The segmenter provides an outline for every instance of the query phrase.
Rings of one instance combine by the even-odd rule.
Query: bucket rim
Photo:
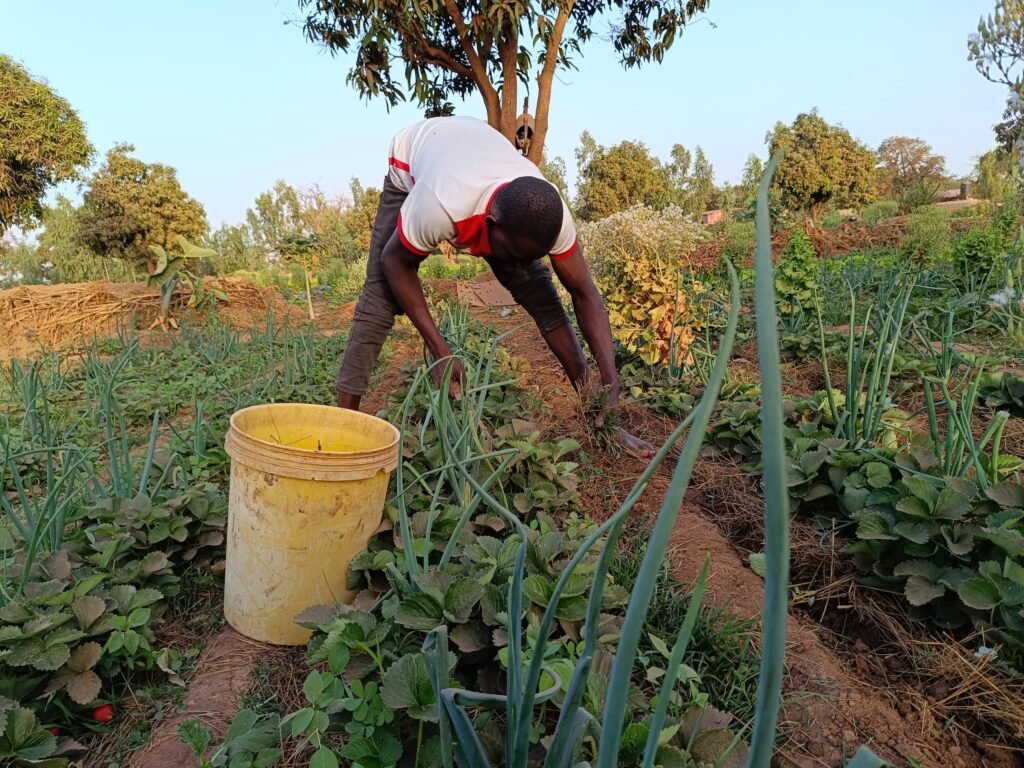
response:
[[[283,451],[295,455],[325,458],[332,457],[347,457],[374,456],[382,453],[386,454],[396,449],[400,438],[400,431],[391,423],[374,415],[330,405],[310,403],[264,403],[251,405],[233,412],[229,420],[229,431],[236,433],[244,441],[266,447],[276,452]],[[378,447],[360,450],[338,451],[317,450],[283,445],[259,438],[238,426],[235,419],[258,409],[272,408],[277,406],[313,410],[345,410],[350,414],[384,426],[390,429],[392,436],[391,441]]]

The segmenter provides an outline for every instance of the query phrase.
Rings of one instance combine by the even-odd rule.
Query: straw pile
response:
[[[146,328],[158,315],[160,300],[159,290],[140,284],[91,283],[22,286],[0,292],[0,343],[16,348],[29,345],[59,348],[93,336],[115,333],[119,326],[133,321],[137,327]],[[206,279],[206,285],[214,285],[227,295],[228,301],[218,305],[217,311],[233,322],[250,322],[255,317],[264,317],[269,307],[280,317],[289,318],[300,311],[287,305],[275,289],[261,287],[241,278]],[[180,316],[189,299],[191,289],[182,285],[172,301],[172,315]]]

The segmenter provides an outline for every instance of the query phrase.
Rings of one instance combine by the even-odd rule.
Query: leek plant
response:
[[[913,284],[902,287],[891,300],[876,307],[871,304],[858,319],[856,295],[849,285],[849,336],[847,345],[845,386],[842,391],[843,403],[838,402],[833,387],[825,341],[824,324],[820,307],[817,314],[823,373],[830,412],[835,422],[835,437],[846,440],[854,448],[866,446],[877,441],[882,431],[884,414],[891,409],[890,384],[898,348],[903,336],[904,320],[913,289]],[[868,347],[869,338],[873,348]]]

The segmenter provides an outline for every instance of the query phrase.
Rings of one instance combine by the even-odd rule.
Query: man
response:
[[[588,391],[589,367],[542,258],[549,254],[553,271],[570,294],[579,326],[596,360],[611,408],[617,407],[620,390],[609,323],[603,302],[585,263],[569,210],[554,186],[498,132],[479,120],[465,117],[444,117],[425,120],[402,131],[392,140],[386,177],[372,234],[367,273],[336,382],[339,407],[357,410],[386,337],[398,314],[405,313],[421,335],[435,360],[452,354],[430,314],[418,274],[419,263],[446,239],[486,261],[499,281],[531,316],[577,392]],[[633,455],[646,458],[654,454],[651,446],[620,429],[617,439]],[[457,392],[463,366],[456,361],[452,388]],[[435,381],[440,381],[440,365],[435,370]]]

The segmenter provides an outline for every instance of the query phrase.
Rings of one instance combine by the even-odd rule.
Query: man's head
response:
[[[523,261],[532,261],[547,255],[555,243],[562,225],[563,205],[561,198],[554,186],[542,178],[532,177],[519,177],[502,187],[496,195],[487,219],[491,249],[495,257]]]

